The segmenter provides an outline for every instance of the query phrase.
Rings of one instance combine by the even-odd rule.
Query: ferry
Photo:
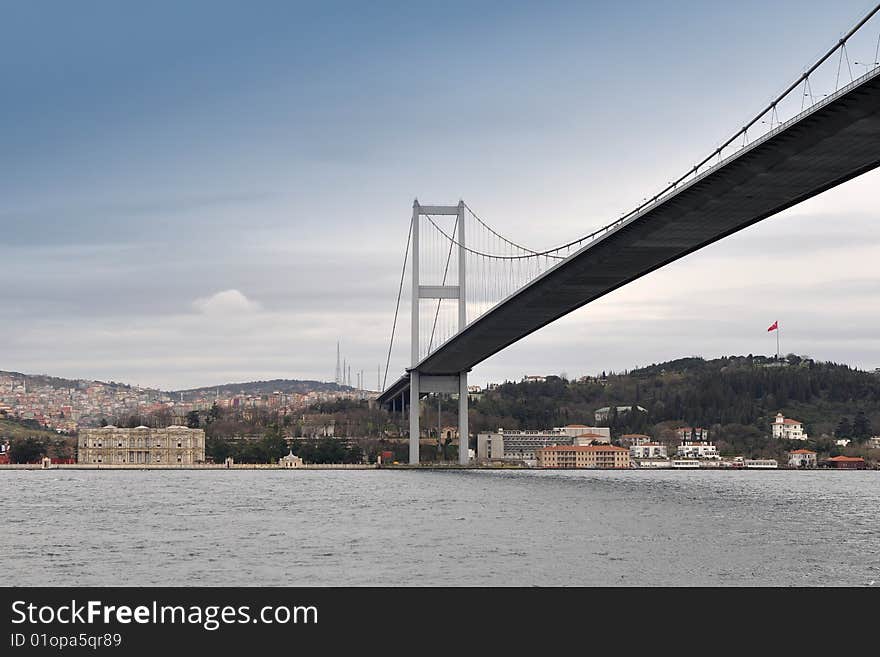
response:
[[[778,469],[778,462],[774,459],[746,459],[743,466],[747,469]]]

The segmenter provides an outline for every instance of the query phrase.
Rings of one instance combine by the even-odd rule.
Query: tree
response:
[[[17,440],[11,444],[9,454],[10,462],[19,464],[39,462],[46,452],[46,446],[44,442],[33,437]]]
[[[852,437],[859,441],[867,440],[871,435],[871,425],[870,421],[863,411],[859,411],[854,419],[852,427]]]
[[[264,436],[260,442],[260,446],[265,456],[265,462],[274,462],[286,455],[288,452],[288,447],[286,442],[280,431],[276,427],[269,430]]]
[[[233,456],[233,449],[229,441],[222,438],[210,437],[206,437],[206,457],[210,457],[215,463],[223,463],[228,456]]]
[[[844,438],[852,436],[852,427],[848,418],[842,416],[839,422],[835,431],[835,436],[838,438]]]
[[[194,410],[187,413],[186,418],[186,426],[192,429],[196,429],[200,427],[200,417],[198,411]]]

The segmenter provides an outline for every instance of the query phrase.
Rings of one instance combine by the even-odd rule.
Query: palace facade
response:
[[[147,466],[162,465],[188,465],[205,462],[205,432],[201,429],[191,429],[184,426],[173,425],[166,428],[151,428],[143,426],[132,428],[120,428],[110,425],[101,428],[83,429],[79,431],[77,462],[84,464],[134,464]]]

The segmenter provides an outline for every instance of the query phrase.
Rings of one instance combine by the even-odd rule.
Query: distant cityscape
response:
[[[261,382],[237,385],[233,384],[180,392],[169,392],[117,383],[82,380],[70,380],[0,371],[0,417],[29,420],[57,432],[74,433],[81,428],[95,427],[128,416],[170,415],[171,424],[185,424],[186,415],[193,411],[206,411],[216,405],[222,408],[241,409],[266,409],[284,414],[297,412],[317,403],[341,399],[359,400],[375,397],[376,393],[340,384],[316,382],[286,381],[287,387],[293,384],[302,391],[278,390],[257,393],[252,391]]]

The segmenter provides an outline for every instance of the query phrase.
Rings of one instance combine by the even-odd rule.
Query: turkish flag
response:
[[[768,332],[779,329],[778,328],[778,321],[777,319],[767,330]]]

